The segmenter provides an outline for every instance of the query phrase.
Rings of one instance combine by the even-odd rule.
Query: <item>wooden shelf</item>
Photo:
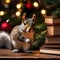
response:
[[[11,50],[4,49],[0,49],[0,58],[10,58],[8,59],[13,58],[13,59],[17,58],[18,59],[23,58],[36,59],[60,59],[60,56],[56,55],[43,54],[40,53],[39,50],[32,51],[34,52],[32,53],[12,53]]]

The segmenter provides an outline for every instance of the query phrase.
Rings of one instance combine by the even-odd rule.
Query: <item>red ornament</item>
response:
[[[2,30],[8,32],[10,32],[11,28],[11,24],[10,26],[9,22],[3,22],[0,27],[1,29]]]
[[[31,9],[32,7],[32,5],[29,1],[27,4],[26,2],[26,7],[27,9]]]

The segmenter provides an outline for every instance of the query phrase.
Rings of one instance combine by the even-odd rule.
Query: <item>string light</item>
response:
[[[38,2],[35,2],[33,3],[34,7],[39,7],[39,6]]]
[[[6,3],[10,3],[10,0],[6,0]]]
[[[17,11],[16,14],[16,16],[20,16],[21,12],[19,11]]]
[[[16,5],[16,8],[19,9],[22,7],[22,3],[20,3]]]
[[[46,10],[44,9],[42,9],[41,12],[41,14],[45,15],[46,14]]]
[[[4,11],[0,11],[0,16],[3,16],[5,14]]]

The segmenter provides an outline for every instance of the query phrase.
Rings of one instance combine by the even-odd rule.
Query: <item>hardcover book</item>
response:
[[[60,26],[47,26],[47,34],[50,35],[60,35]]]
[[[40,48],[40,53],[49,54],[51,54],[60,55],[60,50],[58,49],[50,49],[46,48],[48,49],[44,48],[46,49],[43,48],[41,50]]]
[[[50,16],[47,16],[45,19],[45,23],[47,26],[47,35],[45,40],[45,44],[40,48],[40,53],[43,53],[46,54],[44,53],[49,54],[55,54],[60,55],[60,24],[59,26],[60,22],[60,19],[56,19]]]
[[[46,44],[60,44],[60,36],[52,36],[48,37],[47,35],[46,40]]]
[[[45,18],[45,24],[47,25],[51,25],[58,24],[56,25],[60,24],[60,18],[53,18],[52,16],[48,16],[46,17]]]
[[[60,47],[60,43],[59,45],[57,44],[49,44],[44,46],[47,48],[51,48],[50,49],[54,48],[55,49],[59,49]]]

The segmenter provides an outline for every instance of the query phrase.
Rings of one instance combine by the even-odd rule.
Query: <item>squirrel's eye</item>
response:
[[[26,23],[23,24],[26,25]]]

